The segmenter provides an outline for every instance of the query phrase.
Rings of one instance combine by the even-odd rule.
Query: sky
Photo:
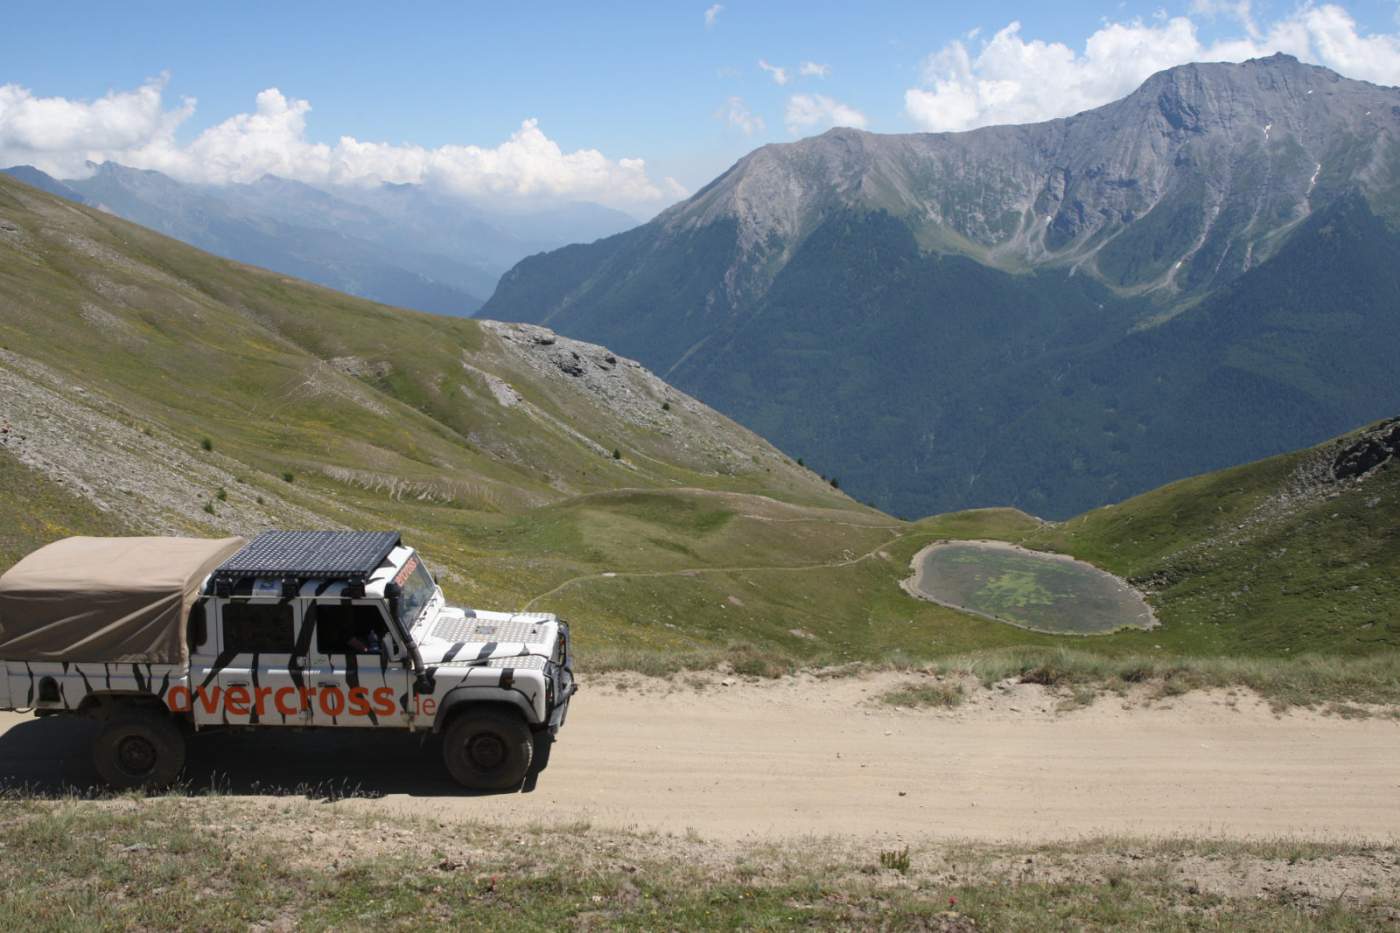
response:
[[[1172,2],[782,2],[775,0],[496,3],[396,2],[92,2],[7,0],[0,42],[0,166],[30,163],[60,177],[82,176],[88,163],[111,160],[210,185],[252,181],[269,172],[317,184],[417,183],[504,206],[594,200],[644,218],[698,189],[758,145],[791,141],[839,125],[884,132],[952,131],[1065,116],[1125,96],[1153,72],[1192,60],[1237,60],[1284,51],[1358,79],[1400,86],[1400,1],[1305,3],[1252,0],[1176,0]]]

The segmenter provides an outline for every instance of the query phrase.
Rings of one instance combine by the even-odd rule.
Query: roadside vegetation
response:
[[[1308,655],[1290,659],[1244,658],[1182,658],[1130,655],[1117,658],[1061,648],[1053,649],[1011,649],[943,659],[926,666],[929,672],[944,676],[973,675],[986,687],[1007,680],[1064,689],[1085,698],[1085,691],[1121,693],[1138,686],[1155,696],[1168,697],[1203,689],[1248,689],[1281,711],[1294,706],[1314,707],[1345,703],[1400,709],[1400,654],[1390,653],[1362,658]]]
[[[1028,846],[934,843],[911,845],[735,844],[695,836],[604,831],[587,825],[512,827],[375,815],[368,800],[329,804],[288,797],[259,802],[218,798],[0,799],[0,924],[13,929],[69,929],[77,916],[92,928],[239,930],[309,928],[788,929],[818,927],[949,930],[1100,928],[1179,930],[1221,927],[1260,931],[1373,929],[1400,920],[1400,850],[1390,846],[1274,841],[1092,839],[1070,844]]]
[[[966,692],[961,683],[941,680],[927,683],[910,682],[891,689],[883,693],[877,698],[880,703],[897,707],[922,708],[953,708],[961,705],[966,698]]]
[[[1006,682],[1045,686],[1074,700],[1065,709],[1088,705],[1098,696],[1135,694],[1148,699],[1163,699],[1200,690],[1249,690],[1280,712],[1299,706],[1355,718],[1379,713],[1400,716],[1400,652],[1360,658],[1308,655],[1285,659],[1189,657],[1137,655],[1112,656],[1062,647],[1022,647],[975,652],[927,661],[897,651],[882,660],[845,662],[829,657],[805,658],[775,654],[750,645],[734,643],[723,649],[674,653],[649,651],[609,652],[581,659],[579,667],[583,675],[631,672],[665,679],[681,673],[713,670],[740,676],[775,678],[805,672],[821,677],[848,676],[890,671],[943,679],[935,682],[913,681],[880,696],[880,702],[892,706],[954,708],[969,698],[965,679],[986,689]]]

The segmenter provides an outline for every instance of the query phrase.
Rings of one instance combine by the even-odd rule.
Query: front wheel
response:
[[[108,785],[116,789],[144,788],[161,789],[174,783],[185,763],[186,745],[184,737],[169,717],[152,712],[135,710],[117,714],[106,725],[94,744],[94,764],[99,777]]]
[[[457,782],[470,789],[499,791],[517,788],[523,783],[531,763],[534,743],[532,733],[519,715],[505,710],[487,709],[476,711],[468,709],[455,717],[449,725],[444,736],[443,753],[446,767]]]

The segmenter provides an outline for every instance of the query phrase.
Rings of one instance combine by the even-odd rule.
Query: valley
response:
[[[248,533],[271,527],[393,527],[411,535],[439,570],[449,597],[472,606],[549,608],[575,620],[582,666],[668,672],[719,665],[766,676],[830,664],[942,663],[986,651],[1054,651],[1059,639],[915,599],[901,589],[915,553],[940,540],[1001,540],[1071,554],[1128,580],[1146,594],[1162,627],[1076,640],[1075,649],[1106,659],[1239,657],[1280,663],[1297,654],[1365,658],[1400,648],[1392,614],[1398,489],[1393,443],[1383,426],[1315,448],[1187,481],[1056,524],[1009,509],[971,511],[906,522],[861,505],[769,444],[613,352],[531,326],[442,318],[389,309],[209,256],[104,214],[0,178],[0,380],[5,388],[0,437],[0,562],[6,565],[45,541],[71,533]],[[1367,677],[1352,693],[1386,692]],[[1335,466],[1352,456],[1367,469]]]

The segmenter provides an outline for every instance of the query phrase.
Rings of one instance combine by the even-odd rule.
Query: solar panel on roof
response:
[[[364,583],[400,542],[400,534],[396,532],[275,531],[262,533],[213,572],[214,580],[228,582],[251,577],[289,579],[294,578],[340,580]]]

